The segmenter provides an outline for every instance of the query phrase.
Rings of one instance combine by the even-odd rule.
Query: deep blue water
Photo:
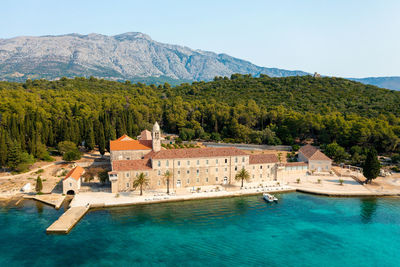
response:
[[[400,199],[390,198],[369,199],[359,198],[330,198],[294,193],[278,195],[280,201],[276,204],[267,204],[258,196],[160,204],[92,211],[86,215],[68,235],[46,235],[45,229],[64,212],[32,201],[25,201],[19,206],[0,207],[0,266],[74,266],[78,265],[97,266],[146,266],[150,265],[173,266],[369,266],[400,266]]]

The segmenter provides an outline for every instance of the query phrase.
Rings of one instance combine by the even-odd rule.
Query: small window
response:
[[[159,187],[161,183],[159,179],[158,182]]]
[[[255,170],[255,166],[253,166],[253,170]]]
[[[126,187],[129,188],[129,183],[126,183]]]
[[[159,169],[158,171],[158,175],[161,175],[161,171]]]
[[[125,175],[127,178],[130,177],[130,173],[126,173]]]
[[[169,165],[169,161],[167,159],[166,164],[167,168]]]
[[[218,177],[216,177],[216,181],[218,181]]]
[[[206,179],[206,182],[208,182],[208,176]]]
[[[268,170],[270,167],[270,165],[267,165]]]
[[[225,163],[227,163],[227,159],[225,159]]]
[[[199,174],[199,170],[198,168],[196,172],[197,174],[198,176]]]
[[[262,169],[262,165],[260,165],[260,169]]]
[[[197,159],[197,165],[201,164],[200,163],[199,159],[198,161]]]
[[[235,171],[237,171],[237,166],[235,166]]]
[[[130,157],[127,157],[126,160],[130,160]]]
[[[216,164],[218,164],[218,159],[216,159]]]
[[[198,179],[197,177],[196,182],[199,183],[199,178]]]
[[[162,166],[161,165],[161,161],[158,161],[158,167]]]
[[[262,178],[262,174],[260,174],[260,178]]]
[[[177,161],[177,165],[180,166],[180,161]]]
[[[177,173],[180,174],[180,170],[178,170]]]
[[[227,168],[225,168],[225,172],[227,172]]]
[[[208,173],[208,169],[206,169],[206,173]]]
[[[208,162],[210,161],[206,160],[206,164],[210,163]]]
[[[235,161],[236,164],[238,162],[238,158],[236,156]]]
[[[190,166],[190,161],[187,161],[187,166]]]
[[[69,187],[72,187],[72,183],[68,184],[71,186]]]
[[[187,170],[187,174],[191,173],[189,172],[191,171]]]
[[[218,168],[216,168],[216,172],[218,172]]]
[[[245,162],[245,157],[243,157],[242,160],[242,162]]]
[[[253,180],[255,177],[254,173],[252,176]]]
[[[190,183],[190,179],[188,177],[187,182],[188,185]]]

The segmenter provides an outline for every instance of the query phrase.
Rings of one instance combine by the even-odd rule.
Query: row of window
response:
[[[167,168],[168,166],[169,168],[169,160],[166,160],[165,164]],[[177,166],[181,166],[181,162],[179,159],[177,162]],[[157,164],[158,167],[161,167],[161,161],[158,161]],[[224,163],[226,164],[228,163],[228,159],[224,159]],[[216,159],[215,162],[217,164],[219,164],[219,159]],[[187,166],[190,166],[190,160],[187,161]],[[198,165],[200,165],[200,160],[197,160],[196,163]],[[209,160],[207,158],[206,163],[207,166],[209,164]],[[236,156],[235,161],[235,163],[238,163],[238,159]],[[245,157],[242,157],[242,162],[245,162]]]

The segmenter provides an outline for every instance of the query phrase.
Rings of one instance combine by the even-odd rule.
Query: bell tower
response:
[[[152,130],[152,148],[154,152],[157,152],[161,150],[161,137],[159,124],[156,121],[155,123]]]

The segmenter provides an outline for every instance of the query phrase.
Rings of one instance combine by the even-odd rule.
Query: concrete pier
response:
[[[66,196],[65,196],[58,194],[45,194],[41,195],[25,195],[24,198],[27,199],[31,199],[36,200],[41,202],[52,206],[57,209],[59,209],[64,201]]]
[[[55,221],[52,225],[47,228],[46,232],[49,233],[68,234],[71,229],[77,224],[82,217],[86,214],[90,207],[87,205],[88,206],[80,207],[72,207],[68,209],[65,213],[61,215],[59,219]]]

